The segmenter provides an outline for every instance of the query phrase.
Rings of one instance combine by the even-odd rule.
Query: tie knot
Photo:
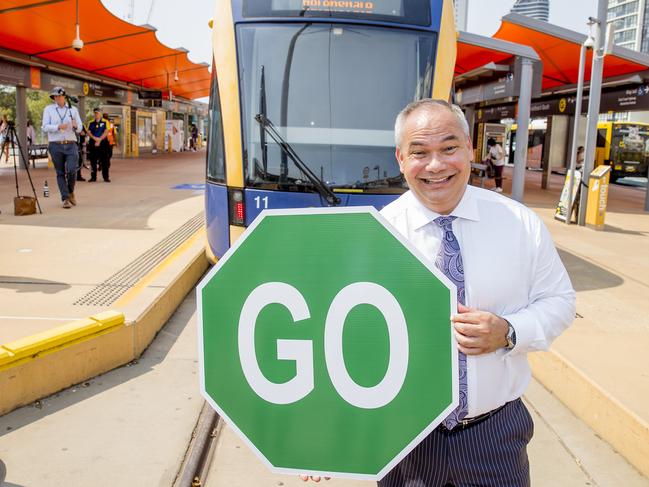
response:
[[[454,216],[443,216],[445,217],[440,216],[435,219],[434,222],[439,226],[446,230],[450,230],[451,228],[452,222],[457,218]]]

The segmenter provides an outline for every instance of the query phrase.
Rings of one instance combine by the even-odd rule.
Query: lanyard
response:
[[[60,115],[58,104],[55,108],[56,112],[60,119],[61,123],[65,123],[65,119],[68,114],[70,115],[70,119],[72,119],[72,116],[70,112],[70,108],[68,107],[65,108],[63,116]]]

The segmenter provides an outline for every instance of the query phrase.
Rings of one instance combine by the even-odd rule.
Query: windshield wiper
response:
[[[266,101],[265,74],[265,67],[263,64],[261,67],[260,89],[259,108],[259,113],[266,116],[267,112]],[[261,151],[262,163],[264,174],[267,173],[268,166],[266,132],[264,127],[260,123],[260,139]]]
[[[301,159],[289,143],[281,136],[272,123],[265,114],[260,113],[255,116],[255,119],[265,131],[294,163],[312,184],[314,188],[327,202],[331,207],[340,204],[341,200],[323,181],[319,179]]]

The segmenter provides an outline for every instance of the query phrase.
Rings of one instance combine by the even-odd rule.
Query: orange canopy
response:
[[[544,90],[565,85],[576,84],[578,80],[580,47],[586,39],[585,35],[525,16],[513,13],[504,17],[498,31],[494,34],[494,38],[527,45],[537,52],[543,63],[543,79],[542,86]],[[614,45],[612,54],[606,56],[604,62],[603,79],[624,75],[628,75],[646,70],[649,66],[649,59],[648,55]],[[590,68],[592,60],[592,49],[587,52],[585,75],[585,81],[590,81]]]
[[[99,0],[78,0],[80,35],[85,44],[81,51],[72,50],[71,44],[75,36],[76,0],[4,0],[0,5],[0,20],[2,27],[0,38],[0,48],[21,53],[44,63],[51,62],[89,72],[98,77],[111,79],[133,84],[141,88],[165,91],[169,88],[175,96],[193,99],[209,96],[210,79],[207,64],[197,64],[189,60],[185,49],[173,49],[164,45],[157,39],[154,28],[147,26],[136,26],[122,20],[110,13]],[[178,81],[174,80],[177,71]]]
[[[490,63],[501,64],[506,64],[512,60],[516,56],[524,57],[538,61],[539,57],[535,51],[527,46],[462,31],[458,37],[457,54],[455,70],[455,75],[458,76],[471,72]]]

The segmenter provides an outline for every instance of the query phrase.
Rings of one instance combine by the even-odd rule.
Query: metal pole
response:
[[[16,122],[15,126],[16,130],[16,134],[21,147],[26,148],[28,147],[27,140],[27,113],[26,90],[25,86],[16,86]],[[24,160],[21,156],[19,159],[21,167],[25,168],[25,163],[28,163],[28,160]]]
[[[526,160],[528,145],[530,110],[532,91],[533,69],[533,61],[527,58],[523,58],[521,65],[521,75],[520,90],[518,104],[518,111],[515,158],[512,191],[512,198],[519,202],[523,201],[526,165]]]
[[[575,108],[575,114],[573,130],[573,137],[571,151],[569,174],[569,179],[568,206],[566,218],[566,224],[570,225],[571,221],[573,202],[572,196],[574,185],[574,177],[576,166],[576,157],[579,144],[579,131],[581,115],[581,109],[583,96],[584,74],[584,66],[587,46],[582,45],[580,51],[579,72]]]
[[[603,50],[605,30],[602,26],[606,26],[607,14],[608,0],[598,0],[598,6],[596,23],[594,25],[594,45],[589,96],[589,103],[587,119],[587,127],[585,149],[585,158],[582,172],[584,181],[587,182],[590,174],[593,169],[596,145],[597,127],[599,116],[604,56]],[[578,224],[581,226],[585,226],[587,200],[588,194],[584,187],[580,197]]]
[[[649,171],[647,174],[647,179],[646,190],[645,203],[644,210],[647,212],[649,212]]]

